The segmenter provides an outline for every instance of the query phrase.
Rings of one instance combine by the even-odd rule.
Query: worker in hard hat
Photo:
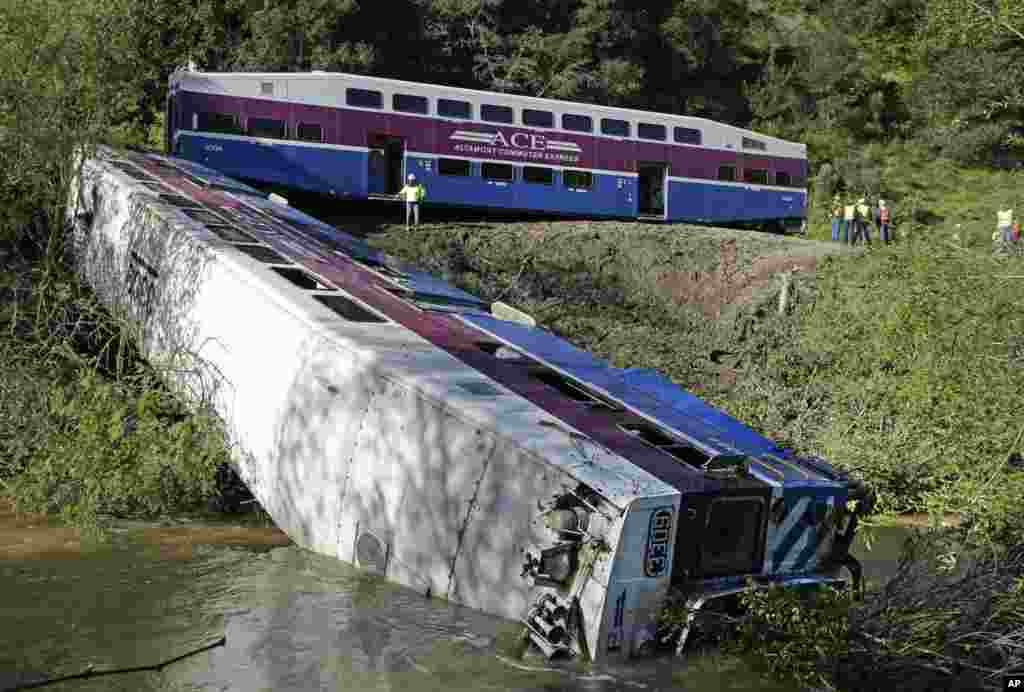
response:
[[[1013,210],[1008,206],[1006,210],[997,210],[997,229],[1000,240],[1005,243],[1011,242],[1011,238],[1013,222]]]
[[[876,219],[878,227],[880,239],[885,245],[891,243],[890,226],[890,210],[884,199],[879,199],[877,203]]]
[[[853,244],[853,238],[855,214],[855,204],[850,203],[843,206],[843,218],[840,229],[841,237],[843,243]]]
[[[836,194],[833,198],[831,216],[831,238],[834,242],[839,240],[840,228],[843,215],[842,201],[841,200],[840,195]]]
[[[870,246],[871,242],[869,221],[871,212],[865,197],[861,197],[856,204],[855,213],[855,226],[856,230],[854,238],[862,240],[866,245]]]
[[[420,202],[426,197],[426,191],[424,186],[416,181],[415,175],[410,173],[407,177],[407,184],[397,193],[396,197],[400,198],[404,197],[406,208],[406,228],[409,229],[411,220],[415,226],[419,226],[419,210]]]

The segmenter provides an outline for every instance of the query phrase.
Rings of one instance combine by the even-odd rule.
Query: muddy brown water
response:
[[[518,624],[412,592],[333,560],[296,548],[278,529],[208,520],[118,524],[106,542],[95,546],[52,520],[17,516],[8,508],[0,508],[0,692],[34,681],[80,673],[90,665],[97,671],[157,664],[225,637],[224,644],[150,672],[125,673],[61,682],[44,688],[55,692],[75,690],[228,692],[335,690],[534,690],[571,692],[617,690],[713,690],[781,692],[790,688],[758,674],[740,660],[716,654],[691,655],[681,660],[667,657],[622,665],[550,664],[533,656],[518,657]],[[894,566],[905,529],[877,529],[874,549],[865,560],[865,573],[879,579]]]

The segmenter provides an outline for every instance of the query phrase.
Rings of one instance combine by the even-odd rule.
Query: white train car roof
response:
[[[700,129],[702,133],[701,147],[806,159],[806,144],[790,141],[704,118],[493,92],[342,73],[324,72],[297,73],[220,73],[179,70],[171,75],[170,88],[209,94],[300,103],[314,106],[358,108],[345,104],[345,89],[350,87],[374,89],[382,92],[386,97],[380,109],[364,109],[379,112],[392,110],[391,95],[397,93],[434,98],[460,98],[473,103],[475,115],[482,103],[553,111],[558,123],[562,114],[573,114],[622,119],[630,121],[633,140],[639,122],[659,125]],[[743,138],[751,138],[764,145],[763,149],[748,149],[743,147]],[[625,139],[602,134],[596,126],[590,136]],[[535,129],[517,119],[516,128]],[[273,83],[268,94],[264,85]],[[548,131],[552,128],[535,128]]]

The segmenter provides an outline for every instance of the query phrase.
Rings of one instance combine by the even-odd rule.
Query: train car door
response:
[[[402,188],[405,148],[405,138],[379,133],[369,133],[368,183],[368,193],[373,194],[395,194]]]
[[[638,213],[640,217],[665,219],[666,179],[667,164],[663,162],[638,162],[637,166],[638,174]]]

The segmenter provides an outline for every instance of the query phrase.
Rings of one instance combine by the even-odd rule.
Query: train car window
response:
[[[469,102],[444,99],[438,99],[437,104],[437,113],[439,116],[446,117],[468,119],[472,118],[471,104]]]
[[[470,161],[459,159],[453,159],[439,158],[437,168],[439,174],[449,176],[461,176],[465,177],[470,175]]]
[[[751,149],[756,150],[765,151],[767,147],[765,142],[746,137],[742,137],[742,147],[745,149]]]
[[[723,181],[727,181],[731,182],[736,180],[736,171],[735,166],[728,165],[719,166],[718,173],[718,180]]]
[[[532,377],[557,390],[570,399],[593,406],[598,406],[616,410],[622,410],[619,405],[599,395],[583,385],[571,380],[552,370],[537,368],[530,371]]]
[[[314,276],[296,267],[283,267],[271,266],[272,270],[296,286],[306,290],[338,290],[322,283]]]
[[[778,171],[775,174],[775,184],[781,186],[790,186],[792,183],[790,174],[788,172]]]
[[[667,130],[665,126],[661,125],[645,123],[638,123],[637,132],[639,138],[644,139],[664,141],[667,137]]]
[[[805,180],[803,176],[793,176],[792,186],[796,187],[801,188],[805,187]]]
[[[284,121],[275,119],[249,117],[246,122],[246,135],[253,137],[279,139],[285,139],[286,126]]]
[[[339,294],[332,294],[324,295],[314,294],[314,299],[348,321],[375,323],[387,322],[386,319],[368,310],[357,303]]]
[[[514,123],[514,111],[512,107],[488,104],[482,104],[480,108],[480,117],[483,121],[506,123],[510,124]]]
[[[768,184],[768,173],[767,169],[748,168],[744,168],[744,182],[755,184]]]
[[[257,244],[235,244],[232,247],[260,262],[271,264],[287,264],[288,260],[273,250],[265,246]]]
[[[565,170],[563,173],[563,179],[566,187],[570,188],[591,190],[593,182],[593,176],[589,171]]]
[[[554,173],[553,169],[541,167],[523,166],[523,178],[524,182],[552,185],[554,181]]]
[[[675,142],[687,144],[700,145],[702,141],[702,134],[700,130],[691,128],[681,127],[675,127],[673,132]]]
[[[562,117],[562,129],[572,131],[591,133],[593,129],[593,120],[588,116],[572,114],[564,114]]]
[[[657,428],[647,423],[623,423],[618,426],[622,431],[638,439],[648,445],[656,448],[695,468],[702,469],[709,460],[708,455],[697,449],[669,436]]]
[[[380,109],[383,105],[383,100],[382,93],[378,91],[355,88],[346,88],[346,104],[359,107]]]
[[[630,125],[627,121],[607,118],[601,118],[601,131],[603,134],[616,136],[627,137],[630,135]]]
[[[239,124],[237,116],[227,114],[212,112],[199,112],[197,115],[197,130],[205,132],[228,134],[242,134]]]
[[[550,128],[554,127],[554,116],[552,112],[529,109],[522,109],[522,123],[527,126]]]
[[[507,164],[502,164],[485,162],[481,164],[481,175],[484,179],[503,181],[510,181],[514,180],[514,166]]]
[[[317,124],[300,122],[297,126],[296,131],[296,138],[301,141],[312,142],[323,142],[323,129],[321,125]]]
[[[397,93],[393,95],[392,104],[393,110],[400,112],[406,112],[424,114],[428,114],[428,98],[415,95]]]

